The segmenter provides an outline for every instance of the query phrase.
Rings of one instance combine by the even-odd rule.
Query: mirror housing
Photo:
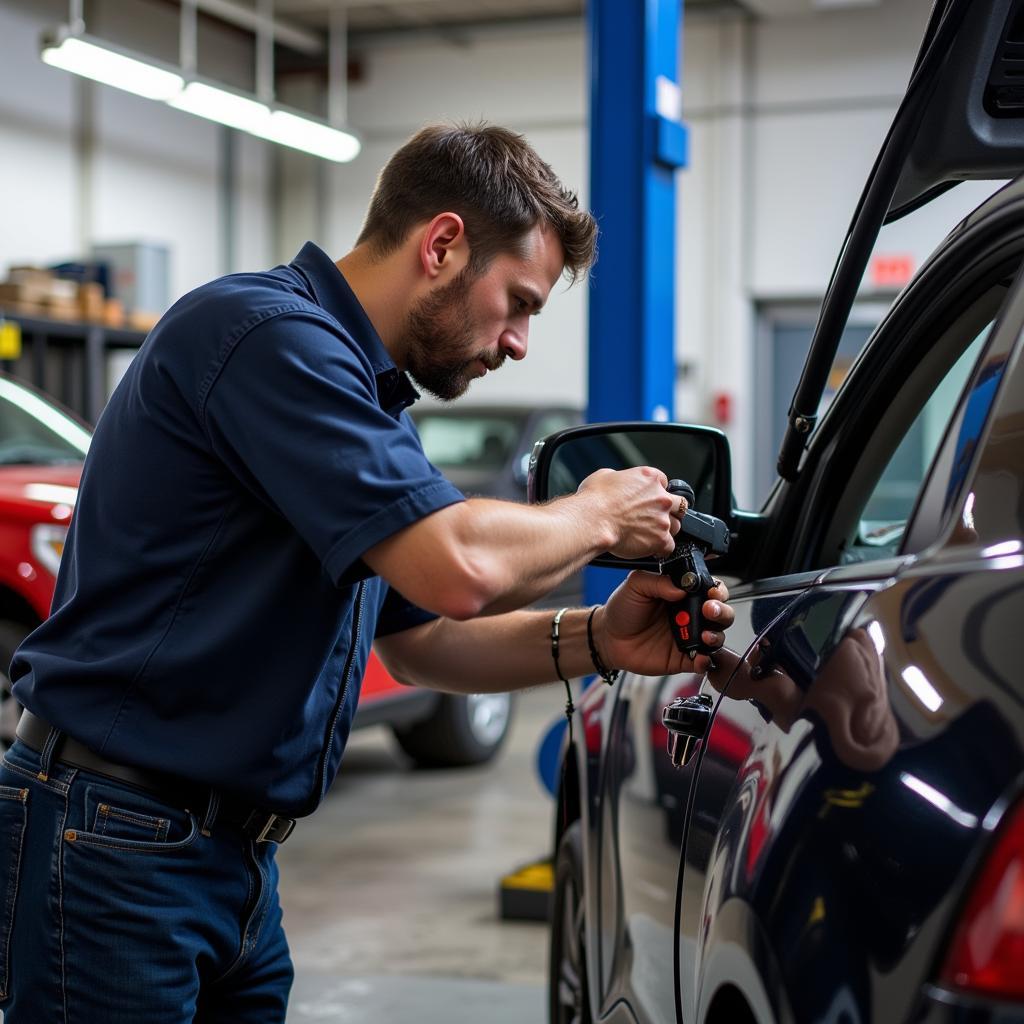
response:
[[[587,476],[601,468],[620,470],[646,465],[660,469],[667,477],[685,479],[695,491],[694,509],[732,524],[731,462],[728,440],[720,430],[711,427],[670,423],[638,421],[592,424],[569,428],[550,435],[536,443],[530,456],[528,480],[528,501],[540,503],[573,493]],[[654,559],[627,560],[603,553],[590,564],[611,568],[659,571],[660,563]]]

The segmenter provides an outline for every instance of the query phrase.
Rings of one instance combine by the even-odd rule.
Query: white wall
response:
[[[50,262],[80,257],[96,242],[151,241],[167,245],[170,251],[170,299],[225,271],[220,128],[206,121],[107,87],[82,83],[67,73],[44,65],[38,57],[40,31],[59,22],[64,14],[26,4],[0,4],[0,182],[5,201],[0,244],[0,276],[13,264]],[[266,199],[269,145],[256,140],[239,140],[235,203],[235,268],[267,266],[271,260],[270,205]],[[92,139],[81,139],[82,93],[91,98]]]
[[[451,119],[490,120],[522,132],[569,188],[579,191],[582,203],[587,201],[587,168],[585,39],[579,28],[547,29],[544,34],[484,35],[464,48],[438,42],[409,43],[400,39],[364,54],[365,79],[351,88],[349,100],[350,120],[365,139],[365,148],[356,162],[331,168],[329,217],[325,234],[331,251],[340,253],[353,243],[361,225],[367,200],[381,166],[410,135],[426,122]],[[561,400],[584,405],[586,384],[586,285],[558,285],[541,316],[532,320],[528,358],[474,384],[470,396],[474,401],[513,399],[536,401]]]
[[[76,250],[80,225],[75,181],[76,161],[73,139],[74,83],[71,77],[46,67],[38,58],[39,21],[0,7],[0,154],[0,196],[4,196],[0,225],[0,274],[11,264],[31,263],[65,258]]]

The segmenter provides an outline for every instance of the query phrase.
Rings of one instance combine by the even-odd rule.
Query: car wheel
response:
[[[549,982],[549,1024],[592,1024],[586,966],[585,913],[582,860],[582,835],[580,822],[576,821],[566,830],[559,845],[556,859],[548,978]]]
[[[462,695],[444,694],[429,717],[409,727],[394,729],[400,747],[422,767],[458,767],[483,763],[494,757],[508,734],[512,715],[512,695],[507,693]]]
[[[10,620],[0,620],[0,752],[7,749],[14,741],[15,730],[22,710],[11,694],[11,683],[8,675],[10,663],[16,649],[30,630],[26,625]]]

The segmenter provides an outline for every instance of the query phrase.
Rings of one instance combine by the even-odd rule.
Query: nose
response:
[[[499,347],[503,355],[517,361],[526,357],[528,345],[528,329],[517,331],[509,329],[503,332],[499,340]]]

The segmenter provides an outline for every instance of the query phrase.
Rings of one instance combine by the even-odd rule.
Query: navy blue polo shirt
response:
[[[330,257],[309,242],[292,263],[267,272],[232,275],[198,288],[178,301],[154,328],[100,418],[85,467],[49,618],[23,642],[11,665],[15,695],[26,707],[111,760],[172,773],[287,815],[310,813],[338,770],[373,637],[432,619],[393,592],[360,559],[368,547],[464,496],[427,461],[406,409],[417,396],[407,377],[398,371],[360,304]]]

